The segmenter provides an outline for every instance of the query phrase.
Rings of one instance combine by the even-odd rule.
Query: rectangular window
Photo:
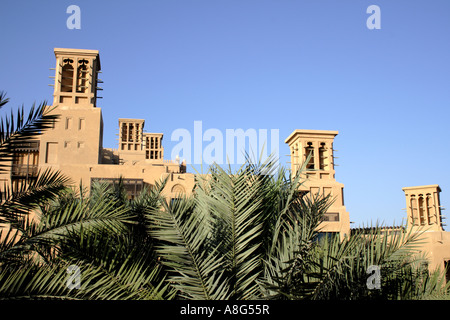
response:
[[[58,143],[56,142],[48,142],[47,141],[45,162],[49,164],[56,164],[58,159]]]
[[[339,213],[331,213],[328,212],[323,215],[322,221],[336,222],[339,221]]]
[[[339,232],[319,232],[317,237],[317,241],[325,240],[326,239],[330,241],[334,239],[335,237],[339,237]]]
[[[65,129],[68,130],[72,128],[72,117],[66,117]]]
[[[85,118],[79,118],[79,123],[78,130],[84,130],[85,128]]]

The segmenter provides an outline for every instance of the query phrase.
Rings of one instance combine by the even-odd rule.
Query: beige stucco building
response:
[[[440,268],[442,270],[447,270],[446,277],[448,282],[450,279],[450,232],[444,232],[441,212],[442,208],[440,201],[440,194],[441,190],[439,185],[426,185],[422,186],[407,187],[402,189],[404,191],[406,199],[407,223],[407,232],[417,232],[421,233],[420,238],[422,242],[420,246],[422,252],[426,253],[430,269]]]
[[[158,181],[168,178],[164,193],[170,197],[175,197],[178,192],[190,194],[194,186],[194,175],[186,172],[186,164],[179,161],[164,160],[163,134],[144,132],[145,119],[119,119],[119,144],[118,149],[103,148],[103,129],[102,110],[97,105],[97,95],[101,81],[98,76],[101,70],[99,53],[95,50],[65,49],[56,48],[54,52],[56,60],[53,101],[52,112],[60,115],[59,121],[55,121],[52,128],[46,131],[36,140],[24,146],[16,155],[10,175],[3,175],[3,181],[9,181],[16,186],[36,176],[37,170],[49,167],[62,172],[71,178],[75,185],[80,183],[89,190],[92,180],[105,179],[112,182],[122,177],[129,196],[134,197],[145,185],[152,186]]]
[[[54,83],[53,105],[48,107],[56,114],[60,115],[59,120],[54,122],[53,126],[35,140],[25,143],[18,149],[12,164],[11,171],[0,175],[0,182],[5,182],[17,186],[35,178],[39,169],[51,168],[59,170],[69,177],[76,186],[80,183],[89,190],[92,181],[101,179],[113,182],[122,177],[130,199],[134,197],[145,186],[151,187],[156,182],[168,178],[164,192],[167,197],[175,197],[180,193],[191,194],[195,184],[195,175],[186,171],[186,164],[176,160],[164,160],[163,133],[154,133],[144,132],[145,119],[118,119],[119,136],[117,149],[103,148],[103,129],[102,110],[97,105],[101,68],[99,52],[95,50],[65,49],[55,48],[54,52],[56,60]],[[334,201],[325,216],[320,228],[323,234],[337,234],[342,239],[351,232],[349,215],[344,204],[344,185],[336,181],[333,143],[338,131],[312,130],[295,130],[285,141],[290,147],[291,171],[294,175],[301,166],[305,166],[303,173],[306,179],[300,189],[312,193],[331,194]],[[415,232],[425,228],[423,250],[430,255],[430,268],[447,267],[450,260],[450,233],[443,230],[439,195],[440,189],[438,185],[404,188],[407,203],[408,225]]]
[[[338,132],[336,131],[314,130],[296,130],[284,141],[290,146],[291,164],[291,170],[292,174],[296,174],[303,165],[304,170],[302,170],[305,180],[300,189],[310,192],[312,194],[330,195],[334,201],[325,216],[321,226],[321,232],[329,234],[339,234],[341,239],[350,234],[350,222],[349,215],[344,205],[344,185],[335,180],[335,171],[333,141]]]

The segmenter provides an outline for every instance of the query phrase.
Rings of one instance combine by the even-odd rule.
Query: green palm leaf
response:
[[[150,235],[157,240],[156,249],[160,257],[162,264],[169,268],[171,274],[168,279],[174,283],[174,287],[178,290],[181,297],[189,299],[227,299],[226,282],[223,278],[223,271],[221,271],[222,260],[216,251],[207,246],[210,228],[207,222],[202,219],[203,215],[199,212],[193,213],[194,203],[192,198],[181,197],[169,203],[164,200],[162,209],[151,210],[148,217],[153,224],[149,231]]]
[[[7,171],[14,156],[15,149],[23,143],[31,140],[42,133],[46,130],[52,127],[53,123],[59,118],[59,115],[52,113],[53,109],[48,107],[46,101],[37,106],[35,104],[29,109],[27,117],[23,106],[17,110],[16,116],[11,110],[10,116],[3,118],[0,122],[0,172]],[[9,101],[5,97],[3,91],[0,95],[0,107],[4,106]]]

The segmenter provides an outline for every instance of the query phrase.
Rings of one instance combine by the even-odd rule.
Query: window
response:
[[[73,84],[74,70],[73,65],[72,65],[74,61],[71,59],[64,59],[63,62],[64,64],[62,68],[61,88],[60,92],[72,92],[73,90]]]
[[[78,61],[80,65],[77,69],[77,87],[76,91],[79,93],[84,93],[86,92],[88,75],[88,69],[87,67],[88,61],[84,59]]]
[[[37,175],[39,159],[39,144],[35,142],[22,142],[24,143],[18,144],[13,156],[11,171],[11,178],[29,178],[36,177]]]
[[[138,142],[139,142],[139,137],[140,125],[138,124],[136,124],[135,137],[135,141]]]
[[[417,210],[416,199],[414,195],[412,195],[410,199],[411,214],[412,222],[413,225],[419,225],[418,212]]]
[[[423,195],[419,195],[418,200],[418,207],[420,223],[421,225],[425,225],[425,217],[424,204],[424,200]]]
[[[128,142],[133,142],[133,131],[134,127],[132,123],[130,123],[128,127]]]
[[[431,194],[427,194],[425,200],[426,209],[428,216],[428,224],[430,225],[436,223],[436,217],[433,210]]]
[[[327,150],[325,146],[325,143],[322,142],[320,145],[319,150],[319,162],[320,170],[325,170],[328,165],[327,162]]]
[[[339,213],[328,213],[328,212],[324,214],[322,218],[322,221],[326,221],[335,222],[339,221]]]
[[[319,232],[317,237],[316,240],[318,242],[326,240],[331,241],[335,239],[337,237],[339,237],[339,232]]]
[[[122,123],[121,138],[122,142],[126,142],[127,140],[127,125],[126,123]],[[124,149],[124,148],[125,147],[121,148]]]
[[[58,143],[56,142],[48,142],[47,141],[45,162],[49,164],[56,164],[58,159]]]
[[[67,130],[72,128],[72,117],[66,117],[65,128]]]
[[[306,166],[306,169],[309,170],[313,170],[315,169],[314,162],[314,147],[312,146],[312,142],[308,142],[306,147],[305,148],[305,155],[307,160],[310,155],[310,158]]]
[[[85,128],[85,118],[79,118],[79,121],[78,130],[84,130]]]

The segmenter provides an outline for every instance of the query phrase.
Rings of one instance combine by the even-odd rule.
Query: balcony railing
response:
[[[13,164],[12,168],[11,173],[12,176],[21,177],[36,177],[38,172],[38,165],[15,164],[14,164]]]
[[[30,152],[39,152],[39,148],[40,144],[39,141],[21,141],[23,142],[15,143],[14,146],[15,151],[20,152],[25,152],[23,151]]]

